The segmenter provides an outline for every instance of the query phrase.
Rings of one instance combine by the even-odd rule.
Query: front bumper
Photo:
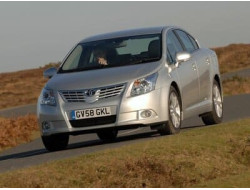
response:
[[[104,128],[115,127],[119,128],[126,126],[125,128],[130,126],[151,125],[164,122],[168,120],[167,106],[168,92],[168,87],[165,88],[157,89],[146,94],[141,95],[133,97],[131,97],[125,93],[121,96],[98,101],[94,103],[67,103],[63,100],[59,94],[57,94],[57,106],[40,105],[39,100],[37,108],[38,120],[42,136],[46,136],[54,134],[63,133],[69,133],[69,134],[89,132]],[[113,110],[116,117],[115,122],[108,124],[94,125],[90,126],[78,127],[73,127],[70,121],[71,119],[69,113],[73,110],[77,110],[89,108],[104,107],[107,106],[111,106]],[[144,117],[142,112],[146,110],[152,113],[149,117]],[[49,127],[45,128],[41,126],[46,122]],[[105,117],[102,118],[105,120]]]

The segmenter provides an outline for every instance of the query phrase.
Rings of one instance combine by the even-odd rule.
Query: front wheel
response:
[[[69,139],[69,135],[65,134],[59,134],[55,135],[47,136],[42,136],[42,141],[45,147],[48,151],[56,151],[65,149],[67,147]]]
[[[98,136],[100,140],[107,142],[114,141],[116,139],[118,132],[118,130],[116,129],[103,129],[97,132],[97,136]]]
[[[158,131],[161,135],[165,135],[179,133],[181,125],[181,101],[180,97],[175,88],[171,86],[170,89],[168,103],[168,110],[169,120],[158,129]]]
[[[205,125],[209,125],[218,124],[222,122],[223,114],[223,104],[221,92],[219,85],[217,81],[214,81],[212,91],[212,100],[213,104],[212,107],[212,111],[208,113],[201,117]]]

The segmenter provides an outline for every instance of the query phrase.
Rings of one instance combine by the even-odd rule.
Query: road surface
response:
[[[244,77],[250,77],[250,68],[246,69],[244,69],[237,71],[232,72],[223,74],[222,76],[222,80],[226,80],[235,77],[233,76]]]
[[[49,152],[45,150],[40,139],[37,139],[29,143],[20,145],[14,148],[9,149],[1,153],[0,154],[0,172],[4,172],[17,169],[36,165],[51,161],[90,153],[103,150],[122,146],[150,139],[159,138],[167,138],[167,136],[161,136],[156,132],[150,130],[148,126],[147,128],[139,128],[134,130],[120,131],[116,142],[112,143],[103,143],[97,139],[96,134],[88,134],[77,136],[71,136],[69,145],[67,149],[62,151],[54,152]],[[250,95],[245,95],[229,96],[224,98],[224,118],[223,122],[226,122],[248,117],[250,117]],[[187,129],[191,129],[197,127],[205,127],[201,121],[201,119],[197,117],[198,118],[191,118],[183,122],[183,128]]]

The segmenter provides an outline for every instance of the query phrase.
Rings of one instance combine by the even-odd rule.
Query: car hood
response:
[[[66,73],[60,73],[55,75],[50,79],[46,85],[46,88],[56,90],[67,90],[86,89],[112,85],[117,84],[123,83],[137,79],[158,71],[161,64],[160,62],[153,62],[151,63],[147,63],[128,66],[116,67],[104,69],[93,70],[76,72]]]

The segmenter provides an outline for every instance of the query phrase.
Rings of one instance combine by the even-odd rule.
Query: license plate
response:
[[[75,110],[71,112],[71,119],[74,120],[83,119],[99,117],[110,116],[111,114],[111,108],[109,107],[102,107],[100,108],[95,108],[80,110]]]

